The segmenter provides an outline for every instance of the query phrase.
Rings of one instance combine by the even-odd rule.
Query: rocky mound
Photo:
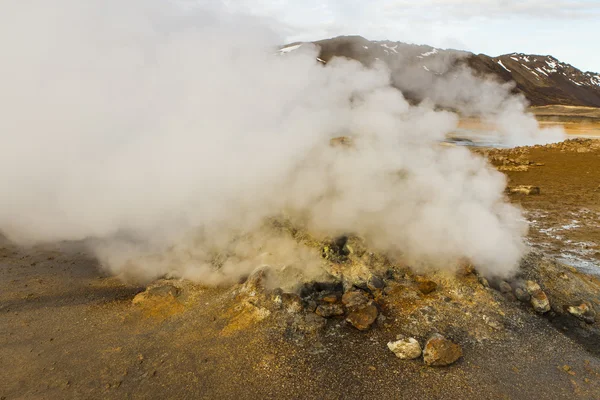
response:
[[[524,258],[518,275],[508,280],[487,280],[472,266],[465,263],[457,273],[437,272],[416,273],[410,266],[399,264],[366,248],[361,238],[344,236],[310,243],[321,248],[326,279],[319,281],[300,281],[291,289],[271,286],[272,276],[290,271],[266,266],[259,267],[244,281],[231,289],[232,306],[224,312],[223,334],[230,335],[256,324],[268,324],[279,335],[283,335],[293,342],[300,344],[345,330],[380,330],[392,333],[397,339],[387,345],[399,358],[408,359],[423,357],[424,363],[431,366],[445,366],[457,361],[463,354],[461,347],[513,339],[533,320],[543,316],[594,352],[599,352],[600,324],[595,318],[600,306],[600,281],[538,254],[531,254]],[[161,280],[151,285],[134,299],[135,306],[151,310],[193,306],[194,293],[199,289],[190,283],[177,280]],[[303,236],[294,231],[298,240]]]

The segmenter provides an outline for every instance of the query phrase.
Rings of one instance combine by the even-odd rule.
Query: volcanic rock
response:
[[[329,304],[337,303],[339,299],[338,295],[336,294],[325,294],[327,295],[323,296],[321,300],[326,303],[331,303]]]
[[[457,361],[462,355],[462,350],[461,346],[447,339],[441,335],[437,334],[428,339],[423,352],[424,362],[430,366],[447,366]]]
[[[532,306],[535,311],[542,314],[547,312],[551,310],[550,304],[548,298],[544,292],[540,290],[531,295],[531,299],[530,301]]]
[[[351,311],[345,320],[356,328],[360,330],[367,330],[375,321],[377,319],[378,313],[377,307],[370,301],[367,305],[358,308]]]
[[[332,304],[328,303],[326,304],[322,304],[317,307],[315,313],[320,316],[326,318],[343,315],[344,311],[342,305],[338,304]]]
[[[593,324],[595,321],[596,314],[592,307],[584,302],[577,306],[570,306],[566,309],[570,314],[583,321],[589,324]]]
[[[524,289],[520,287],[517,287],[514,292],[515,295],[518,300],[524,302],[529,302],[531,298],[531,297],[528,292]]]
[[[508,293],[512,292],[512,288],[510,284],[509,283],[505,281],[501,281],[499,285],[499,289],[501,293]]]
[[[412,338],[407,338],[409,339],[404,339],[393,342],[388,342],[387,345],[390,350],[400,359],[414,359],[420,357],[422,353],[421,347],[419,343],[416,339]]]
[[[512,187],[508,187],[507,190],[508,194],[534,195],[539,195],[540,193],[540,188],[535,186],[527,185],[519,185]]]
[[[489,288],[490,286],[489,281],[484,277],[480,276],[478,279],[482,286]]]
[[[373,275],[368,279],[367,285],[368,289],[372,291],[381,290],[384,288],[385,284],[383,280],[377,276]]]
[[[548,297],[537,283],[532,281],[526,281],[526,291],[531,297],[530,301],[532,306],[535,311],[542,314],[547,312],[551,309]]]
[[[345,293],[342,297],[342,303],[350,310],[356,309],[366,305],[369,301],[369,299],[365,293],[356,289],[355,291],[350,291]]]

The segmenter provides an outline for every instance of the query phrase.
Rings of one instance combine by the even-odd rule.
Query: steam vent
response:
[[[361,2],[118,0],[3,0],[0,9],[0,400],[91,399],[245,399],[600,400],[600,74],[599,29],[600,1],[394,1],[374,0]]]

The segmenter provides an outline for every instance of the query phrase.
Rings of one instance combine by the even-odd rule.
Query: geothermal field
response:
[[[50,3],[35,1],[0,5],[0,44],[3,50],[0,177],[0,399],[529,399],[600,399],[600,220],[600,75],[581,71],[550,56],[510,54],[493,58],[480,54],[349,36],[310,42],[288,42],[273,28],[273,21],[207,4],[149,0],[75,2],[60,0]]]

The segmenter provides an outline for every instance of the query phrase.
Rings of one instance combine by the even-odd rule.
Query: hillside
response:
[[[478,75],[494,76],[497,80],[506,82],[513,81],[516,85],[514,90],[524,95],[534,107],[556,104],[574,106],[600,107],[600,74],[591,72],[583,72],[576,68],[549,55],[531,55],[515,53],[492,57],[485,55],[450,49],[440,49],[425,45],[416,45],[399,42],[383,41],[371,41],[359,36],[343,36],[314,42],[319,47],[319,59],[325,63],[336,57],[345,57],[357,60],[366,65],[370,65],[379,59],[389,65],[393,72],[394,84],[402,90],[411,100],[420,100],[423,96],[415,85],[432,78],[436,75],[443,75],[462,65],[467,65]],[[282,52],[287,53],[301,47],[302,43],[294,43],[283,47]]]

